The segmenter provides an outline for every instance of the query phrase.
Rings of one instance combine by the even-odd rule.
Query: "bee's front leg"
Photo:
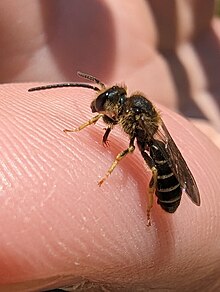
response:
[[[94,117],[90,119],[86,122],[84,123],[80,126],[76,128],[70,129],[66,129],[62,130],[66,133],[69,132],[76,132],[80,131],[86,127],[96,123],[102,116],[103,118],[103,114],[99,114]]]

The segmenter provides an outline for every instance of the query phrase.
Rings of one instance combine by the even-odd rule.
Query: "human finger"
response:
[[[150,175],[138,151],[128,157],[119,165],[101,188],[97,187],[97,182],[103,175],[117,153],[126,148],[128,144],[127,137],[117,129],[112,133],[109,148],[105,149],[101,144],[103,123],[98,124],[80,132],[67,135],[61,130],[79,125],[91,116],[89,106],[94,94],[85,89],[73,90],[67,89],[28,93],[26,89],[32,85],[2,85],[1,98],[1,204],[0,221],[2,226],[0,276],[1,287],[15,291],[37,290],[87,282],[97,283],[95,285],[129,289],[147,287],[190,288],[213,284],[219,270],[218,251],[219,224],[218,215],[219,203],[217,191],[219,189],[218,170],[220,165],[219,152],[212,143],[184,119],[161,107],[164,120],[192,170],[200,190],[202,205],[197,207],[184,195],[180,206],[174,215],[164,213],[156,203],[152,211],[152,227],[148,228],[146,222],[147,191]]]

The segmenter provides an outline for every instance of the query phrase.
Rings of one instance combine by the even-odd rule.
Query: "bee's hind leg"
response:
[[[154,197],[156,189],[157,183],[157,178],[158,174],[157,169],[153,160],[144,150],[141,150],[141,154],[143,157],[145,161],[150,168],[152,173],[152,175],[151,179],[149,183],[148,196],[147,214],[147,226],[151,226],[151,222],[150,213],[153,206]]]

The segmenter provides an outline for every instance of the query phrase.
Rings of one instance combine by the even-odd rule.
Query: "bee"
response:
[[[95,123],[101,118],[107,126],[102,139],[103,144],[106,145],[110,133],[116,125],[120,125],[129,138],[129,144],[127,148],[119,153],[107,171],[105,175],[97,184],[101,186],[122,159],[135,150],[135,141],[142,156],[152,173],[148,189],[147,221],[147,225],[151,226],[150,212],[153,206],[153,199],[155,194],[157,198],[157,202],[163,210],[169,213],[174,213],[178,207],[180,203],[183,190],[186,192],[191,200],[195,205],[200,206],[200,197],[198,188],[195,180],[180,151],[179,150],[165,125],[159,113],[151,101],[145,97],[140,93],[135,93],[130,96],[127,95],[127,90],[125,86],[113,85],[112,87],[108,87],[96,78],[90,75],[84,73],[78,72],[78,76],[95,83],[97,86],[92,85],[85,83],[69,83],[55,84],[31,88],[29,91],[41,90],[62,87],[82,87],[90,89],[97,92],[96,98],[92,101],[90,106],[92,113],[99,113],[78,127],[73,129],[64,129],[63,132],[75,132],[80,131],[86,127]]]

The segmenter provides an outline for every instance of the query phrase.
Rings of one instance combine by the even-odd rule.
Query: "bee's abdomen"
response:
[[[159,150],[159,149],[153,147],[152,145],[150,152],[154,159],[155,165],[158,171],[157,182],[156,192],[155,193],[158,199],[157,202],[162,208],[164,210],[167,212],[171,213],[175,212],[180,203],[182,193],[182,189],[180,184],[173,172],[168,163],[164,158]]]
[[[157,182],[156,195],[158,198],[158,204],[166,211],[170,213],[171,213],[175,212],[180,203],[182,192],[181,186],[170,168],[167,162],[166,161],[166,166],[164,169],[162,165],[156,165],[158,171]],[[170,171],[166,171],[164,170],[169,170]]]

